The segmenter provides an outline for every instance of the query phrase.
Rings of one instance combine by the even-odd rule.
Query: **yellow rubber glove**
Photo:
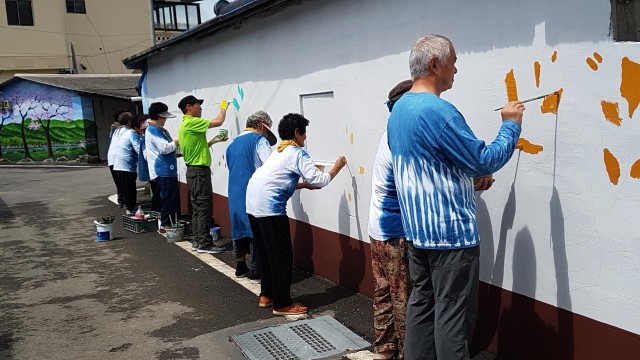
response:
[[[222,102],[221,100],[220,107],[221,109],[226,110],[229,104],[229,102],[225,100],[223,100]]]

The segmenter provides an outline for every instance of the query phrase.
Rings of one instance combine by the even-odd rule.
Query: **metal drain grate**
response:
[[[290,326],[291,330],[301,338],[305,342],[311,346],[316,352],[321,353],[329,351],[335,350],[336,348],[307,324],[301,324],[303,325]]]
[[[246,357],[251,360],[280,360],[319,359],[367,347],[368,343],[330,316],[324,316],[309,320],[304,320],[236,335],[230,337],[240,348]]]
[[[299,360],[299,358],[292,353],[270,330],[268,332],[256,334],[254,337],[267,351],[274,359]]]

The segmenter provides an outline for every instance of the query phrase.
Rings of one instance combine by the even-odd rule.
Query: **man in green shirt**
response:
[[[193,237],[192,250],[201,253],[220,253],[225,249],[214,245],[209,230],[212,223],[212,206],[211,155],[208,148],[215,143],[227,140],[226,136],[217,136],[208,142],[206,138],[206,133],[209,128],[218,127],[222,125],[226,117],[227,101],[221,102],[219,114],[212,120],[201,118],[203,99],[197,99],[194,95],[189,95],[180,100],[178,106],[184,114],[182,122],[179,127],[178,136],[183,158],[187,167],[186,178],[193,210],[192,221]]]

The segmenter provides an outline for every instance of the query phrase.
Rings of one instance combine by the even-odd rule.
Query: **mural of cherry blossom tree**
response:
[[[2,131],[3,126],[4,128],[4,122],[12,118],[13,116],[13,111],[10,110],[12,109],[6,109],[3,107],[1,108],[0,109],[0,134]],[[1,140],[0,142],[0,159],[2,159],[3,158],[2,153],[2,141]],[[0,137],[0,141],[2,138],[3,137]]]
[[[25,124],[29,114],[39,106],[39,94],[31,91],[16,90],[11,97],[11,102],[13,106],[14,115],[16,113],[20,116],[21,124],[21,135],[24,152],[24,159],[33,159],[29,151],[29,150],[25,133]]]
[[[44,130],[48,154],[48,158],[54,158],[50,132],[51,124],[51,120],[56,119],[62,120],[67,122],[72,120],[71,116],[73,112],[72,98],[68,94],[54,93],[43,93],[36,96],[38,98],[39,104],[34,110],[31,116],[32,121],[28,128],[36,130],[42,127]]]

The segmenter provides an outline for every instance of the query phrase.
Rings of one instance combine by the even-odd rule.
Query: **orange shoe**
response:
[[[259,299],[259,307],[264,308],[270,307],[272,306],[272,302],[271,298],[264,296],[260,296]]]
[[[308,308],[299,303],[295,303],[286,307],[275,309],[274,307],[273,311],[273,315],[293,315],[306,314],[308,310]]]

